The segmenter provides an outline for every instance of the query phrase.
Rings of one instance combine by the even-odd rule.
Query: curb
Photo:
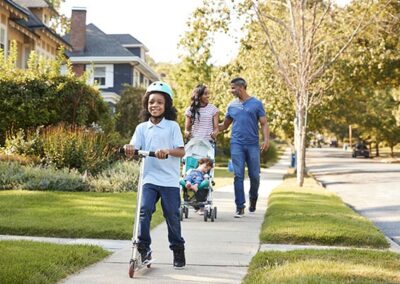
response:
[[[392,246],[388,249],[380,249],[372,248],[354,247],[335,246],[313,245],[303,245],[281,244],[261,244],[260,247],[259,252],[272,251],[288,252],[288,251],[312,249],[321,250],[331,250],[335,249],[344,250],[354,249],[359,250],[369,250],[380,251],[384,252],[385,251],[389,251],[400,254],[400,246],[398,245],[389,238],[386,237],[391,245]]]

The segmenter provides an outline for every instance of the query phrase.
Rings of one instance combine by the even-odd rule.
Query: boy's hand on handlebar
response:
[[[124,144],[125,155],[129,158],[131,158],[134,154],[134,150],[135,150],[133,145],[127,144],[125,146]]]
[[[167,149],[160,149],[156,151],[155,150],[155,154],[158,159],[165,159],[167,158],[169,154],[169,150]]]

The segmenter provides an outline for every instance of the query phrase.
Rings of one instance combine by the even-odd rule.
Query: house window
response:
[[[140,85],[140,75],[139,70],[138,72],[135,68],[134,70],[133,83],[134,88],[135,87],[139,87]]]
[[[94,80],[95,84],[99,85],[100,86],[106,86],[106,67],[94,67]]]
[[[6,27],[4,25],[0,24],[0,49],[2,49],[5,54],[6,52],[6,45],[7,41],[6,34]]]
[[[146,89],[149,85],[149,81],[145,76],[143,83],[143,84]]]
[[[110,88],[114,87],[114,65],[112,64],[98,64],[94,65],[86,65],[86,70],[88,70],[90,75],[89,82],[89,84],[97,84],[99,87],[104,88]]]

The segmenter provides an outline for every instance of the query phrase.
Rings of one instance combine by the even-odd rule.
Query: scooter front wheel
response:
[[[128,273],[130,278],[133,278],[134,277],[135,267],[135,263],[132,259],[130,262],[129,268],[129,272]]]

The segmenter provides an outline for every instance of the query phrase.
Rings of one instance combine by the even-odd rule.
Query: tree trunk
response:
[[[379,154],[379,143],[380,142],[376,141],[375,148],[376,153],[376,157],[377,157],[381,156]]]
[[[305,149],[306,135],[305,114],[304,116],[305,112],[304,108],[299,110],[297,110],[297,122],[296,126],[297,126],[295,142],[296,140],[296,151],[297,157],[296,161],[297,173],[296,177],[297,183],[298,186],[302,187],[304,182],[305,166]]]
[[[391,155],[392,159],[394,156],[394,145],[390,145]]]

